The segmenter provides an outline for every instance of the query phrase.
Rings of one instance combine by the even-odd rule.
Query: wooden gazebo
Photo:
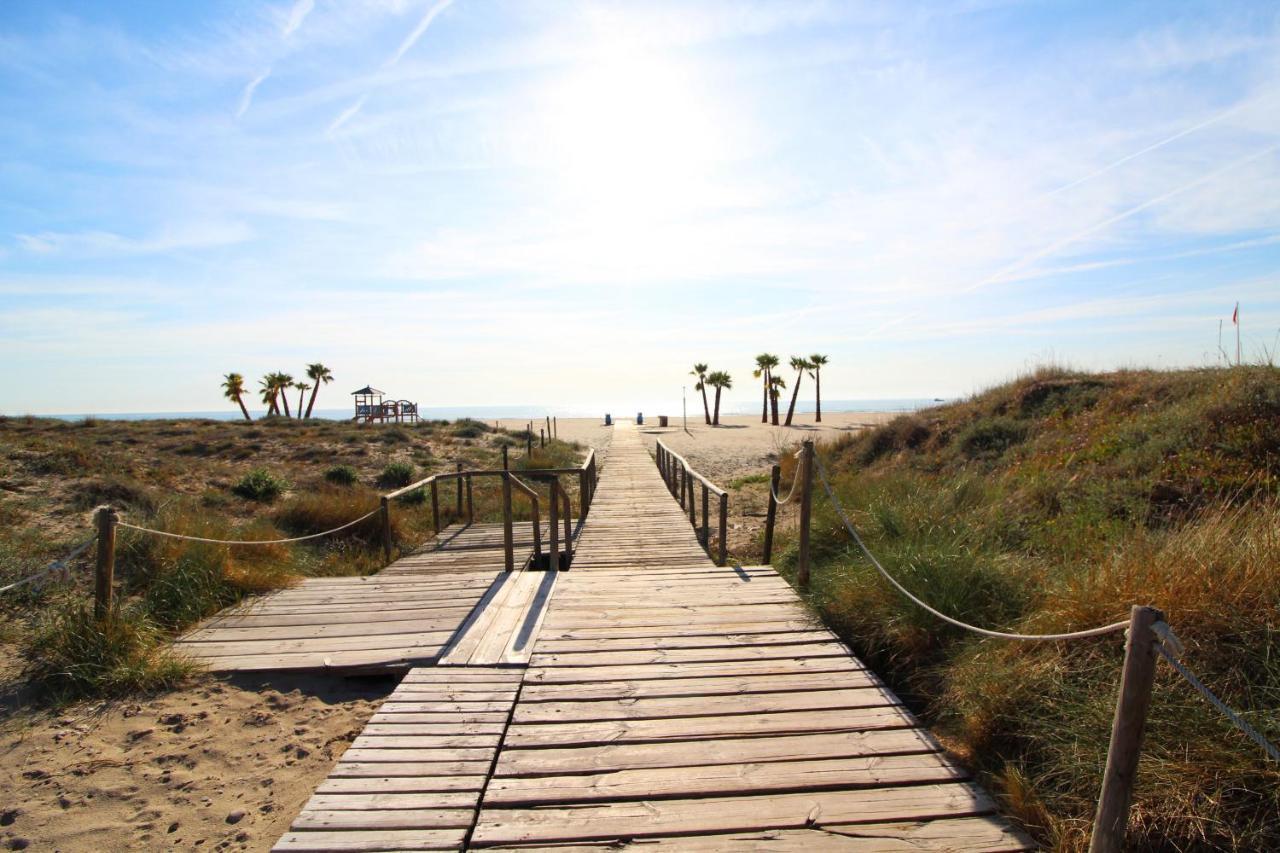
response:
[[[405,400],[384,401],[385,392],[368,385],[353,392],[355,411],[353,420],[357,422],[417,422],[419,419],[417,403]]]

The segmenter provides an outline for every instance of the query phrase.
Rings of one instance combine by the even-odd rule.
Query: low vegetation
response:
[[[906,586],[942,610],[979,626],[1030,632],[1070,631],[1123,619],[1134,602],[1158,605],[1187,647],[1185,662],[1274,741],[1280,736],[1280,370],[1260,368],[1090,375],[1048,369],[962,402],[919,412],[821,449],[835,489],[873,551]],[[983,639],[941,623],[900,596],[856,552],[822,492],[815,496],[813,602],[827,622],[898,691],[1047,847],[1074,851],[1085,846],[1102,773],[1122,658],[1121,637],[1044,644]],[[1168,667],[1160,664],[1129,834],[1136,850],[1280,850],[1280,770]],[[792,566],[795,545],[784,542],[780,565]],[[783,483],[789,483],[795,461],[784,454]]]
[[[476,421],[436,422],[387,426],[277,418],[254,421],[66,421],[32,418],[0,418],[0,587],[39,570],[91,535],[91,511],[100,504],[113,504],[126,521],[146,527],[209,539],[274,540],[329,532],[379,507],[380,492],[462,463],[468,468],[500,468],[501,448],[512,435]],[[383,566],[381,523],[377,515],[334,533],[304,542],[230,547],[119,530],[117,550],[118,606],[112,619],[102,624],[92,614],[91,554],[71,565],[69,579],[21,587],[0,596],[0,655],[18,659],[26,679],[55,701],[166,688],[191,671],[189,664],[166,653],[170,636],[243,597],[291,585],[303,577],[370,574]],[[416,547],[432,536],[427,490],[416,490],[399,498],[391,515],[393,554]],[[525,461],[522,447],[512,448],[512,466],[580,465],[584,448],[556,441]],[[477,481],[474,493],[478,521],[501,519],[497,482]],[[442,525],[458,516],[452,487],[440,491]]]

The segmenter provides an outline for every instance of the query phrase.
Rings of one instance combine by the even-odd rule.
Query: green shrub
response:
[[[994,458],[1000,456],[1011,447],[1024,441],[1028,434],[1028,428],[1026,424],[1007,417],[993,417],[978,421],[965,429],[957,436],[956,442],[962,453],[969,458]]]
[[[453,435],[460,438],[477,438],[487,433],[492,431],[492,428],[480,421],[465,418],[455,421],[451,429]]]
[[[330,468],[324,472],[324,479],[328,482],[336,485],[347,486],[355,485],[358,481],[357,471],[351,465],[339,465]]]
[[[75,484],[71,496],[71,505],[77,510],[87,510],[107,503],[118,508],[125,507],[150,513],[154,510],[155,504],[154,499],[145,487],[130,479],[119,477],[102,477],[83,481]]]
[[[59,699],[69,700],[88,695],[111,696],[170,687],[195,670],[194,665],[174,656],[165,642],[163,633],[150,617],[147,607],[134,603],[119,606],[111,618],[101,621],[95,618],[92,603],[81,600],[42,610],[25,645],[26,676],[53,691]]]
[[[234,494],[247,499],[263,502],[272,502],[290,487],[285,480],[274,475],[264,468],[256,468],[245,475],[232,489]]]
[[[387,465],[380,474],[377,481],[379,486],[390,488],[395,488],[409,485],[413,481],[414,473],[414,466],[408,462],[398,461]]]

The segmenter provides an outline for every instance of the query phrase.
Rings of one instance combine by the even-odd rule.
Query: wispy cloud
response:
[[[288,39],[300,28],[307,17],[314,9],[314,0],[296,0],[292,7],[281,31],[281,38]]]
[[[104,231],[22,233],[15,235],[16,242],[28,252],[42,255],[65,254],[86,256],[158,254],[183,250],[212,248],[244,242],[252,238],[252,231],[245,224],[236,222],[187,224],[170,227],[145,237],[129,237],[117,233]]]
[[[250,106],[255,93],[257,89],[271,74],[271,69],[268,68],[250,81],[244,88],[239,105],[236,112],[236,118],[238,119],[244,116]]]
[[[329,135],[334,133],[358,114],[363,107],[368,97],[367,95],[362,95],[353,103],[339,114],[330,124],[326,129],[325,134]]]
[[[384,67],[391,67],[398,63],[403,57],[419,40],[427,31],[437,16],[452,4],[454,0],[439,0],[431,6],[412,31],[408,34],[394,54],[385,62]]]

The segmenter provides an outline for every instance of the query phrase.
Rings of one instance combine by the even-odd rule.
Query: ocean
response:
[[[680,404],[678,400],[673,407],[669,402],[640,405],[635,409],[604,405],[594,406],[482,405],[420,407],[420,417],[432,420],[454,420],[467,417],[489,421],[500,419],[530,419],[551,416],[561,418],[602,418],[606,413],[618,418],[630,418],[641,412],[651,417],[662,414],[680,417]],[[74,421],[90,417],[108,420],[194,419],[237,420],[243,417],[238,408],[229,406],[225,409],[202,411],[128,412],[92,412],[47,414],[38,416]],[[911,412],[947,401],[937,398],[883,398],[863,399],[823,400],[823,413],[874,411]],[[752,402],[736,400],[722,402],[721,415],[748,415],[760,412],[760,400]],[[313,412],[314,417],[332,420],[346,420],[352,417],[353,409],[318,409]],[[701,412],[701,398],[691,393],[687,401],[689,417]],[[812,400],[797,402],[797,413],[813,413],[814,406]],[[250,414],[256,418],[265,414],[265,410],[250,409]],[[785,413],[787,400],[780,402],[780,411]],[[29,413],[5,412],[11,417]]]

